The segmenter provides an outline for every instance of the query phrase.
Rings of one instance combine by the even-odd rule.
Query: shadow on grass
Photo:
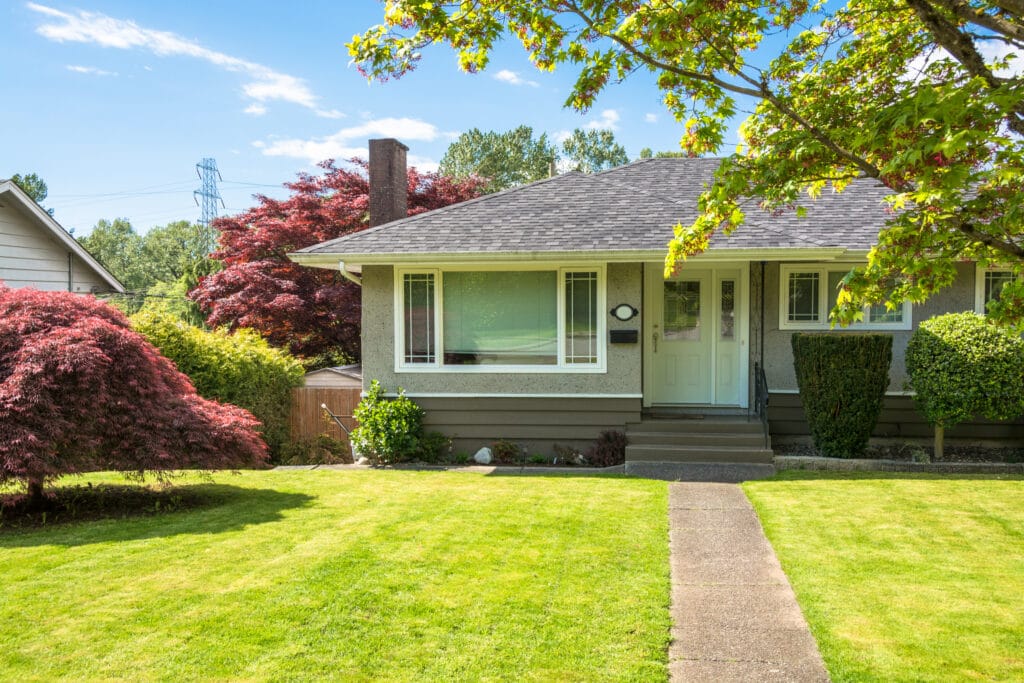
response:
[[[315,498],[310,495],[208,483],[157,489],[135,486],[113,486],[93,487],[92,494],[83,487],[75,487],[76,493],[72,498],[77,508],[60,508],[62,489],[56,492],[56,507],[45,513],[33,513],[17,517],[6,516],[0,526],[0,547],[26,547],[40,545],[74,546],[172,536],[186,534],[215,534],[280,520],[284,511],[309,505]]]

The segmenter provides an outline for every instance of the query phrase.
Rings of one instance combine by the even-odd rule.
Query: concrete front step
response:
[[[765,438],[762,432],[718,433],[662,432],[653,430],[653,424],[651,431],[631,431],[627,433],[628,443],[636,445],[711,446],[724,446],[744,448],[760,449],[765,447]]]
[[[731,434],[748,433],[763,434],[763,424],[758,420],[749,420],[745,418],[726,419],[722,418],[709,418],[707,419],[645,419],[640,422],[627,423],[626,428],[627,435],[633,432],[643,433],[658,432],[717,434]]]
[[[650,462],[727,463],[756,463],[771,464],[773,460],[773,453],[771,449],[721,446],[696,446],[631,444],[626,447],[625,459],[627,463],[638,461]]]

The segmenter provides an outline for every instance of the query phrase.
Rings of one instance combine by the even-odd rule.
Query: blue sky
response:
[[[412,164],[432,170],[455,135],[470,128],[504,130],[524,123],[553,137],[577,127],[611,127],[632,158],[644,147],[676,150],[682,129],[662,107],[658,90],[646,74],[607,89],[591,112],[584,116],[562,106],[575,75],[567,69],[548,74],[535,71],[517,43],[501,46],[487,71],[472,76],[458,71],[451,50],[431,48],[419,70],[395,82],[368,84],[350,64],[344,44],[355,33],[381,21],[382,6],[374,0],[306,0],[294,3],[238,1],[155,3],[118,0],[83,0],[81,5],[43,0],[5,3],[0,12],[0,61],[5,89],[0,118],[4,138],[0,177],[35,171],[50,185],[47,205],[64,226],[85,235],[99,219],[127,218],[141,231],[179,219],[197,220],[200,213],[191,194],[199,185],[194,165],[204,157],[215,157],[224,180],[220,187],[229,215],[252,205],[255,191],[284,197],[280,184],[326,157],[364,156],[368,137],[395,136],[409,145]]]

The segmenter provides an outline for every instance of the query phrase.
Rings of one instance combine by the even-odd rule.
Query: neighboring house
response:
[[[94,258],[57,222],[16,184],[8,180],[0,182],[0,282],[11,288],[31,287],[41,290],[62,290],[80,293],[124,293],[124,286]]]
[[[361,366],[357,364],[323,368],[307,372],[304,377],[303,387],[354,388],[362,388]]]
[[[868,308],[864,320],[845,331],[830,331],[827,319],[838,279],[865,258],[885,218],[885,188],[870,180],[856,181],[842,194],[826,194],[807,205],[807,216],[773,215],[749,208],[746,223],[729,238],[716,234],[707,252],[688,261],[673,278],[663,278],[665,249],[674,225],[694,221],[698,197],[719,163],[717,159],[655,158],[592,175],[570,173],[408,218],[394,199],[404,193],[405,147],[393,140],[371,141],[371,222],[385,224],[304,249],[290,256],[300,264],[335,269],[362,283],[362,362],[364,387],[376,378],[391,392],[401,387],[426,410],[428,426],[456,438],[456,448],[470,451],[488,440],[506,438],[547,453],[554,443],[584,445],[605,429],[626,429],[664,450],[634,449],[635,459],[655,459],[690,438],[648,439],[655,425],[668,432],[667,422],[651,422],[653,415],[704,416],[690,432],[742,431],[756,424],[713,425],[715,415],[748,415],[754,405],[755,368],[763,368],[770,393],[769,422],[775,439],[807,435],[794,372],[790,341],[793,331],[847,332],[882,331],[895,337],[890,393],[876,436],[926,436],[931,432],[906,396],[904,351],[913,329],[921,320],[947,311],[980,310],[1007,274],[962,265],[957,283],[920,306]],[[1021,437],[1021,426],[978,423],[952,430],[950,437],[984,438]],[[759,446],[746,460],[771,457]],[[388,196],[375,203],[374,188]]]

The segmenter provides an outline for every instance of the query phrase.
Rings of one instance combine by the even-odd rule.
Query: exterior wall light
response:
[[[628,304],[624,303],[615,306],[611,309],[610,314],[611,315],[618,320],[623,321],[627,321],[632,319],[639,313],[638,309]]]

